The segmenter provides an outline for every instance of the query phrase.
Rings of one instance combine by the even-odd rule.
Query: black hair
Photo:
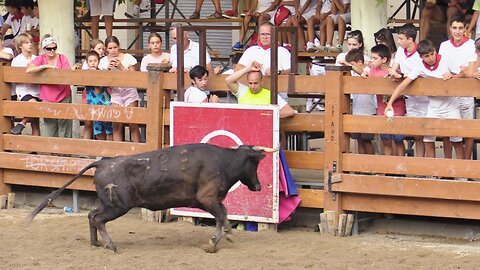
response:
[[[450,22],[450,26],[451,26],[453,22],[459,22],[464,24],[462,25],[466,25],[466,21],[465,16],[459,13],[454,14],[451,18]]]
[[[475,41],[475,47],[477,51],[480,51],[480,38],[477,38]]]
[[[398,34],[404,34],[407,39],[410,38],[415,41],[417,34],[417,30],[415,26],[411,23],[407,23],[402,26],[398,32]]]
[[[419,42],[417,47],[417,51],[421,57],[426,54],[428,54],[436,50],[434,45],[433,42],[427,39],[426,39]]]
[[[389,49],[386,45],[382,44],[380,44],[371,48],[371,52],[372,54],[374,53],[378,54],[381,58],[387,58],[387,62],[390,61],[391,57],[391,53]]]
[[[19,9],[20,11],[20,1],[16,0],[5,0],[5,4],[3,4],[7,7],[10,7]]]
[[[87,59],[91,56],[93,56],[97,57],[98,60],[100,60],[100,56],[96,51],[92,50],[90,51],[88,51],[86,55],[85,59]]]
[[[19,6],[22,7],[24,7],[34,9],[34,1],[32,0],[20,0],[19,2]]]
[[[231,60],[232,64],[238,64],[239,60],[241,59],[242,55],[241,53],[235,53],[231,56]]]
[[[392,53],[397,51],[397,47],[393,37],[392,33],[390,30],[386,28],[382,28],[374,34],[375,41],[378,46],[377,40],[379,40],[386,43],[386,44]]]
[[[191,69],[189,73],[190,79],[195,80],[195,79],[199,79],[205,76],[206,74],[208,77],[209,73],[205,66],[199,65],[197,65]]]
[[[359,30],[352,30],[347,36],[347,41],[350,38],[356,39],[361,45],[360,44],[359,50],[360,48],[363,52],[365,47],[364,42],[363,35],[361,31]]]
[[[119,47],[120,47],[120,43],[117,37],[115,36],[110,36],[106,37],[106,38],[104,43],[106,47],[110,43],[114,43]]]
[[[362,61],[363,64],[364,60],[364,54],[362,50],[358,49],[352,49],[346,54],[345,58],[346,62],[355,62]]]

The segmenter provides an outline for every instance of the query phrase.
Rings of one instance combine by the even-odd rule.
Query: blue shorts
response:
[[[359,133],[351,133],[351,137],[352,139],[361,140],[373,140],[375,135],[376,134]]]
[[[392,140],[396,142],[402,142],[405,138],[405,136],[403,135],[386,134],[380,134],[380,139],[385,141]]]
[[[104,133],[108,135],[109,135],[113,133],[112,123],[110,122],[102,122],[94,121],[93,124],[93,133],[95,136]]]

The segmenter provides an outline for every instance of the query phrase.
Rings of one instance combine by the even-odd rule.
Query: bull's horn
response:
[[[239,148],[239,146],[233,146],[231,147],[230,148],[230,149],[234,149],[234,150]]]
[[[256,151],[271,152],[277,152],[279,149],[279,147],[275,148],[271,148],[260,146],[253,146],[252,149]]]

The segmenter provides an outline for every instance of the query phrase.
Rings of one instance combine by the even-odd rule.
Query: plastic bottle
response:
[[[63,209],[64,212],[67,213],[74,213],[74,211],[73,207],[69,207],[65,206]]]

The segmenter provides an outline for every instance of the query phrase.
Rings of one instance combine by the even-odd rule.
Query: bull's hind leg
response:
[[[101,246],[101,245],[98,240],[97,231],[97,225],[94,218],[99,211],[99,209],[98,208],[89,212],[88,217],[89,220],[90,234],[91,245],[98,246],[96,247]]]
[[[232,228],[230,223],[227,217],[227,212],[225,206],[221,203],[220,202],[220,207],[221,207],[224,213],[225,218],[224,218],[223,222],[223,226],[225,234],[226,239],[231,242],[233,242],[232,235]]]
[[[102,208],[98,212],[97,211],[93,217],[93,222],[95,223],[98,230],[100,234],[106,243],[106,247],[111,250],[115,252],[117,252],[116,246],[114,244],[106,230],[105,224],[108,222],[113,220],[125,214],[130,209],[124,210],[126,209],[112,208]]]
[[[217,250],[216,246],[221,239],[223,234],[222,233],[222,228],[225,223],[226,217],[226,212],[224,207],[217,201],[203,201],[205,202],[201,202],[206,210],[215,217],[216,223],[216,230],[215,235],[211,238],[209,242],[209,246],[205,248],[205,251],[211,253],[215,253]]]

